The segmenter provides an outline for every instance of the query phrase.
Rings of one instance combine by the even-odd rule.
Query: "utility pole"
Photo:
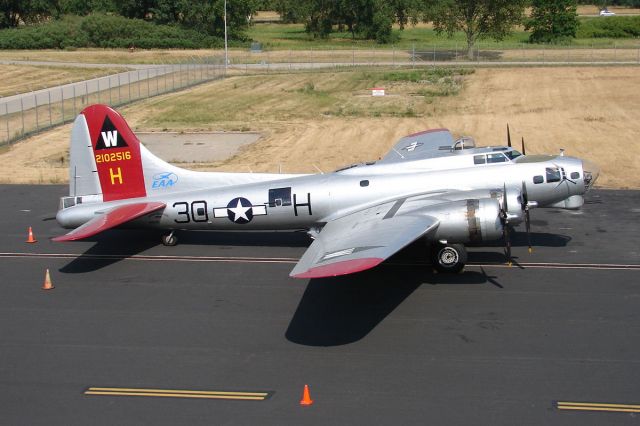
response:
[[[227,26],[227,0],[225,0],[224,3],[224,33],[225,55],[225,75],[226,77],[228,66],[228,47]]]

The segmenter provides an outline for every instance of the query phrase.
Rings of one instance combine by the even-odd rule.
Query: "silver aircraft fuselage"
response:
[[[365,206],[378,204],[406,195],[424,194],[425,199],[447,192],[465,191],[465,198],[469,198],[469,191],[476,191],[486,197],[491,191],[501,191],[504,186],[516,197],[524,180],[528,186],[529,199],[536,202],[538,207],[550,206],[573,197],[581,197],[588,188],[584,179],[583,161],[569,156],[558,156],[546,161],[522,162],[515,161],[450,169],[424,170],[404,170],[399,164],[365,164],[326,174],[306,175],[278,180],[279,175],[274,174],[272,180],[223,188],[197,190],[188,192],[164,193],[162,189],[147,196],[144,201],[161,201],[167,205],[163,213],[131,221],[132,227],[154,227],[166,229],[221,230],[259,230],[310,229],[321,226],[332,218],[348,214],[351,209],[361,209]],[[95,204],[81,204],[58,211],[57,220],[63,227],[73,228],[81,225],[101,212],[132,200],[120,200]],[[579,179],[534,183],[533,176],[544,176],[546,167],[562,167],[567,175],[578,173]],[[520,211],[515,198],[509,202],[514,216],[518,216]]]

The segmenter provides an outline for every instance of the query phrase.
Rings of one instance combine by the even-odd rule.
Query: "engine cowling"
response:
[[[485,198],[481,199],[472,199],[457,201],[439,206],[433,210],[429,214],[439,219],[440,223],[435,234],[435,240],[446,240],[451,243],[472,243],[497,240],[503,236],[503,227],[499,217],[500,209],[498,200],[494,198]]]

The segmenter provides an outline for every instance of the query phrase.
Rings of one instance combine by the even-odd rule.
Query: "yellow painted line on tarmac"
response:
[[[130,388],[94,387],[90,387],[83,393],[87,395],[116,396],[133,396],[156,397],[190,398],[207,399],[245,400],[252,400],[261,401],[270,397],[272,393],[267,391],[263,392],[215,391],[184,390],[168,389]]]
[[[579,402],[571,402],[559,401],[556,404],[559,410],[589,411],[619,412],[640,413],[640,405],[632,404],[601,403]]]

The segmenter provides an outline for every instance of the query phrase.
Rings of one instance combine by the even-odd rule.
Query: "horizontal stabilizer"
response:
[[[116,207],[96,217],[65,235],[53,238],[52,240],[58,242],[79,240],[90,237],[104,231],[115,227],[166,207],[166,204],[159,202],[144,202],[138,203],[128,204]]]

